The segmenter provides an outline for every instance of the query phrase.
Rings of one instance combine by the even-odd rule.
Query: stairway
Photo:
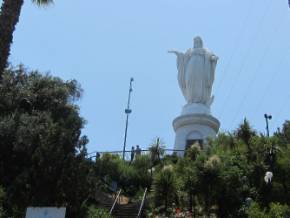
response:
[[[136,218],[138,215],[139,210],[141,205],[141,201],[134,202],[130,202],[128,197],[123,196],[119,196],[114,208],[112,214],[114,218]],[[114,198],[117,196],[113,196],[105,193],[99,190],[97,190],[95,194],[94,199],[97,203],[97,206],[106,210],[106,211],[110,211],[113,204],[116,199]],[[144,202],[145,204],[143,210],[143,212],[146,207],[146,199]],[[142,218],[146,217],[145,215],[141,215],[140,218]]]
[[[97,203],[97,206],[106,210],[106,211],[110,211],[111,208],[113,204],[114,200],[114,198],[110,195],[103,192],[99,190],[97,190],[95,194],[94,198]]]
[[[137,217],[140,205],[140,202],[133,202],[135,203],[122,204],[124,205],[118,204],[116,205],[113,212],[113,216],[117,218],[135,218]]]

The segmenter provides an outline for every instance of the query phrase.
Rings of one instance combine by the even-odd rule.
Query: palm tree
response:
[[[164,149],[165,147],[162,141],[161,143],[159,137],[158,139],[157,137],[156,142],[155,142],[149,146],[149,150],[152,164],[152,166],[156,165],[159,161],[160,162],[162,156],[164,155],[165,151]]]
[[[13,33],[18,22],[21,13],[21,9],[23,5],[24,1],[25,0],[3,0],[1,8],[0,17],[0,82],[2,79],[3,72],[7,65],[8,58],[10,54],[10,48],[13,41]],[[53,0],[31,0],[35,3],[40,6],[42,5],[46,5],[53,2]]]

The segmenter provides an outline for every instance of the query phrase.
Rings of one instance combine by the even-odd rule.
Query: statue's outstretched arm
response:
[[[184,53],[176,51],[177,50],[169,50],[168,53],[172,53],[176,55],[177,57],[177,67],[180,72],[180,70],[183,71],[184,59]]]
[[[184,55],[183,54],[182,52],[179,52],[175,50],[169,50],[168,53],[172,53],[178,56],[180,55]]]

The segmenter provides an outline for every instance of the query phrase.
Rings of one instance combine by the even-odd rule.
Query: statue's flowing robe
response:
[[[185,55],[182,53],[177,53],[177,62],[178,76],[178,80],[179,86],[182,92],[182,93],[186,99],[185,95],[186,96],[187,95],[186,92],[185,74],[184,68],[186,60],[185,59],[186,55]]]
[[[216,65],[216,57],[210,52],[203,48],[197,49],[190,49],[184,54],[178,53],[177,57],[178,79],[179,85],[181,89],[184,96],[189,103],[199,103],[204,104],[208,106],[212,103],[213,99],[211,95],[214,78],[214,74]]]

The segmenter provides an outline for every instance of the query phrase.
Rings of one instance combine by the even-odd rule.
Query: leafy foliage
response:
[[[282,218],[289,217],[290,215],[290,207],[286,205],[282,205],[279,203],[271,203],[270,206],[269,210],[263,209],[255,202],[254,202],[247,211],[247,213],[248,217],[253,218]]]
[[[6,189],[6,204],[7,212],[15,217],[20,216],[14,214],[21,214],[27,206],[31,206],[54,205],[58,206],[65,205],[71,217],[76,216],[80,213],[80,206],[89,193],[89,188],[93,178],[88,178],[92,163],[85,159],[86,149],[85,145],[88,141],[85,136],[81,137],[81,130],[84,124],[84,120],[79,115],[79,108],[73,103],[81,96],[81,90],[75,80],[65,82],[58,78],[47,75],[43,75],[37,72],[26,72],[24,68],[20,66],[18,69],[10,69],[5,72],[0,88],[0,179],[0,184]]]
[[[172,216],[180,210],[185,217],[189,214],[201,216],[234,217],[289,217],[290,193],[290,122],[286,121],[281,130],[268,138],[252,129],[247,119],[232,133],[220,133],[216,139],[209,140],[208,147],[202,150],[198,144],[193,145],[188,149],[184,158],[174,155],[164,155],[164,145],[158,140],[152,144],[148,155],[137,156],[132,162],[123,161],[118,155],[105,154],[97,158],[95,164],[86,158],[86,144],[88,140],[85,136],[81,136],[81,130],[85,122],[79,115],[79,109],[75,103],[81,96],[81,90],[76,81],[66,81],[36,72],[28,72],[22,67],[5,71],[0,89],[0,188],[0,212],[0,216],[23,217],[23,212],[27,206],[42,206],[54,205],[67,207],[69,217],[107,217],[106,213],[94,207],[92,201],[88,209],[86,204],[95,192],[95,186],[106,187],[102,191],[109,192],[108,188],[102,183],[117,184],[117,188],[122,188],[124,194],[134,199],[140,199],[145,188],[152,191],[148,197],[150,204],[152,215],[157,213]],[[270,183],[265,183],[264,176],[267,171],[271,171],[274,175]],[[254,199],[250,205],[248,199]]]
[[[171,176],[178,178],[178,184],[172,193],[176,193],[175,197],[170,197],[170,208],[173,203],[184,211],[190,211],[195,214],[210,216],[214,214],[218,217],[285,217],[280,214],[285,214],[290,203],[289,193],[290,189],[289,177],[290,173],[290,145],[287,138],[288,136],[287,132],[290,125],[288,121],[284,124],[281,132],[276,132],[273,137],[268,138],[263,135],[259,135],[251,127],[246,119],[233,133],[222,133],[218,135],[217,139],[209,141],[209,147],[201,151],[197,145],[193,145],[188,149],[184,158],[178,158],[176,162],[171,162],[172,169]],[[168,198],[167,193],[165,191],[168,184],[160,181],[172,181],[167,177],[161,177],[164,164],[168,164],[168,158],[155,166],[156,169],[153,184],[159,182],[159,186],[152,186],[155,188],[153,194],[158,199],[152,207],[153,208],[165,207],[164,199]],[[267,171],[273,172],[274,176],[272,182],[268,184],[264,182],[264,176]],[[252,199],[258,203],[253,203],[251,209],[247,209],[247,199]]]
[[[168,165],[170,166],[165,166],[162,170],[155,175],[154,183],[153,185],[155,206],[159,206],[164,205],[164,210],[167,211],[169,205],[170,207],[172,203],[176,201],[178,186],[178,181],[176,176],[172,168],[172,166]]]
[[[150,164],[150,160],[148,156],[138,156],[131,164],[122,160],[118,155],[104,154],[102,157],[96,160],[96,165],[97,175],[103,178],[109,184],[116,182],[119,188],[121,188],[125,193],[131,197],[137,194],[139,190],[143,190],[147,187],[150,187],[151,183],[151,177],[149,169],[151,165]]]
[[[87,213],[86,218],[112,218],[112,216],[110,216],[108,212],[103,209],[97,208],[93,206],[90,206],[88,209]]]
[[[163,142],[159,140],[161,139],[160,138],[156,138],[156,140],[154,140],[154,141],[149,147],[150,156],[151,160],[152,166],[157,165],[157,164],[161,162],[160,161],[164,154],[164,150],[165,146]]]

